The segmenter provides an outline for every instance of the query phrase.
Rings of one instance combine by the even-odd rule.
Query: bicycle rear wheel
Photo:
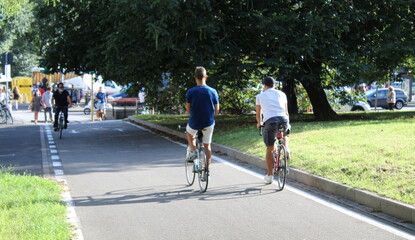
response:
[[[188,147],[186,151],[185,166],[186,178],[189,186],[193,185],[195,179],[195,175],[196,173],[194,169],[194,165],[193,161],[187,161],[187,158],[190,153],[190,148]]]
[[[277,145],[277,151],[274,158],[277,163],[278,164],[274,164],[274,177],[276,180],[278,187],[278,191],[282,191],[284,187],[286,182],[287,172],[287,152],[285,146],[281,145]]]
[[[209,170],[206,153],[206,151],[203,147],[199,149],[198,157],[199,165],[198,178],[200,190],[202,193],[206,192],[208,186],[209,178]]]

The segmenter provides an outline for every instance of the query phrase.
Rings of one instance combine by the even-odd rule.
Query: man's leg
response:
[[[67,128],[68,118],[68,108],[63,108],[62,110],[64,114],[64,121],[65,119],[64,125],[65,130]]]
[[[53,124],[54,128],[57,128],[58,126],[58,122],[59,112],[62,110],[59,108],[55,108],[54,125]]]
[[[266,149],[266,158],[267,170],[267,174],[268,176],[273,175],[273,166],[274,162],[273,155],[275,147],[273,146],[267,146]]]
[[[192,152],[194,152],[196,149],[196,140],[195,136],[192,135],[188,133],[186,133],[187,138],[188,142],[188,146],[189,146]]]
[[[206,155],[208,162],[208,166],[210,165],[211,161],[211,155],[212,157],[211,150],[211,144],[204,144],[204,147],[206,151]]]

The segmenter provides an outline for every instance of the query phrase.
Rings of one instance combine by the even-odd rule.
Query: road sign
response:
[[[6,65],[14,63],[13,62],[13,57],[14,55],[12,53],[8,52],[4,53],[1,56],[2,65]]]

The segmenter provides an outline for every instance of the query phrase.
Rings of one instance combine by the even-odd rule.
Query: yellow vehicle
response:
[[[32,99],[32,78],[30,77],[16,77],[12,79],[12,91],[16,85],[20,93],[20,97],[19,102],[30,102]]]

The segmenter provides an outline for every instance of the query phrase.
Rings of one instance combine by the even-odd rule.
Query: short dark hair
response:
[[[274,87],[275,83],[274,77],[273,79],[271,76],[267,76],[267,77],[263,79],[262,83],[267,86],[270,87]]]
[[[200,80],[202,80],[206,75],[207,77],[206,69],[203,67],[199,67],[201,66],[197,67],[196,66],[195,73],[195,77]]]
[[[59,82],[57,86],[59,89],[60,86],[64,87],[64,84],[61,82]]]

